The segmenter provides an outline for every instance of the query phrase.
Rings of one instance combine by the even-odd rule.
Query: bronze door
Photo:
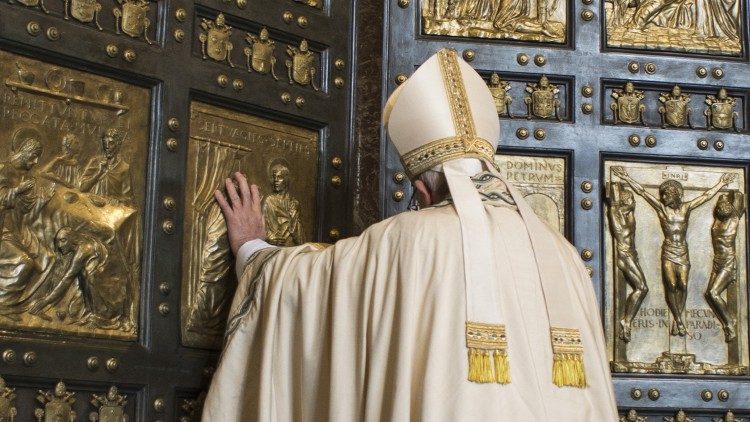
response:
[[[270,242],[285,245],[311,241],[330,241],[350,232],[349,136],[351,83],[352,4],[324,0],[243,0],[216,2],[125,0],[12,0],[0,2],[0,292],[0,420],[196,421],[221,343],[225,311],[235,283],[224,221],[211,196],[231,172],[240,170],[261,187]]]
[[[548,223],[562,231],[579,249],[590,270],[601,307],[618,404],[626,420],[676,420],[715,421],[750,416],[748,312],[746,193],[749,152],[748,143],[748,22],[745,2],[666,2],[487,0],[395,0],[387,2],[384,92],[389,93],[440,47],[453,47],[484,77],[494,96],[502,129],[497,161],[502,172],[523,191],[531,204]],[[388,216],[405,209],[409,193],[395,149],[387,144],[383,156],[383,215]]]

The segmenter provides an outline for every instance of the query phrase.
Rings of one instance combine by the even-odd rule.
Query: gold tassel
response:
[[[507,352],[507,344],[504,325],[467,322],[466,327],[466,334],[468,353],[468,380],[477,383],[493,383],[506,384],[510,382],[508,357]]]
[[[507,352],[503,351],[496,350],[494,353],[494,365],[495,377],[494,382],[501,384],[506,384],[510,383],[509,361],[508,360]]]
[[[488,383],[493,382],[494,378],[490,361],[490,354],[487,350],[469,349],[469,381],[480,383]]]
[[[553,352],[553,371],[552,375],[554,384],[559,387],[566,387],[586,388],[587,384],[583,359],[583,348],[579,330],[575,329],[567,329],[552,327],[551,329]]]

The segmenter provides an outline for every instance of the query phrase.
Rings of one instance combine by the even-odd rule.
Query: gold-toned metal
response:
[[[337,58],[334,63],[335,67],[339,70],[343,70],[345,67],[345,62],[343,58]]]
[[[342,182],[342,178],[339,176],[338,175],[334,175],[333,177],[332,175],[330,182],[333,187],[337,187],[341,186]]]
[[[566,42],[566,32],[568,1],[561,2],[543,1],[533,4],[516,4],[507,6],[476,0],[436,2],[421,2],[422,8],[421,13],[423,34],[430,35],[513,40],[562,44]]]
[[[234,79],[232,85],[234,90],[238,92],[244,89],[244,82],[240,79]]]
[[[179,22],[181,23],[185,21],[187,17],[187,13],[185,9],[183,8],[177,8],[175,12],[175,19]]]
[[[581,108],[582,112],[585,114],[591,114],[593,111],[593,104],[591,103],[582,103]]]
[[[339,89],[344,87],[345,82],[343,78],[339,76],[338,76],[334,78],[334,85]]]
[[[92,356],[87,359],[86,365],[88,369],[89,370],[93,372],[98,370],[100,365],[99,358],[95,356]]]
[[[206,395],[205,391],[199,394],[195,399],[191,400],[183,399],[183,404],[182,402],[181,409],[189,416],[184,416],[180,418],[180,422],[199,422]]]
[[[593,201],[592,199],[587,197],[581,200],[581,207],[585,210],[589,210],[593,208]]]
[[[116,372],[119,367],[119,361],[118,359],[114,357],[109,357],[105,363],[105,367],[108,372],[112,373]]]
[[[76,336],[91,336],[131,340],[136,339],[140,282],[141,218],[145,194],[145,173],[151,104],[149,90],[82,71],[61,67],[0,51],[0,99],[6,112],[0,115],[0,135],[8,141],[0,145],[0,204],[0,228],[4,231],[0,243],[3,265],[0,299],[0,327],[5,330],[43,332]],[[32,107],[32,104],[47,104],[43,107]],[[88,130],[81,130],[84,120]],[[32,257],[47,257],[42,261]]]
[[[398,171],[394,173],[393,178],[394,182],[401,184],[406,180],[406,175],[404,172]]]
[[[243,9],[245,9],[247,6],[247,0],[236,0],[236,5],[237,3],[238,8]]]
[[[317,66],[316,54],[310,51],[308,41],[304,39],[300,42],[299,48],[291,46],[287,46],[286,52],[289,57],[286,61],[286,66],[288,70],[288,78],[290,84],[296,83],[303,86],[310,85],[315,91],[319,91],[318,83],[316,82]]]
[[[166,403],[164,399],[160,397],[154,400],[153,405],[154,410],[158,413],[163,413],[166,409]]]
[[[46,7],[44,3],[44,0],[18,0],[18,2],[28,7],[37,7],[46,14],[50,13],[48,9]]]
[[[476,51],[472,49],[467,49],[463,51],[463,57],[465,61],[470,62],[474,60],[476,56]]]
[[[280,97],[282,102],[285,104],[289,104],[291,101],[292,97],[290,93],[288,92],[283,92]]]
[[[209,58],[218,62],[227,62],[231,67],[235,67],[231,59],[231,53],[233,49],[233,42],[230,40],[233,28],[226,24],[226,20],[223,13],[219,13],[214,21],[203,18],[201,21],[201,27],[204,31],[199,34],[199,40],[201,44],[202,58],[205,60]]]
[[[170,294],[171,290],[171,286],[170,284],[166,282],[163,282],[159,284],[159,291],[162,295],[167,296]]]
[[[119,48],[114,44],[108,44],[106,47],[106,52],[108,56],[113,58],[117,56],[119,52]]]
[[[712,422],[743,422],[744,419],[738,418],[735,415],[731,410],[728,410],[722,418],[712,418]]]
[[[332,167],[336,169],[340,169],[343,165],[343,161],[341,157],[339,156],[334,156],[333,158],[332,156],[331,163]]]
[[[517,61],[520,65],[524,66],[528,64],[530,60],[529,56],[525,53],[520,53],[518,54],[517,55]]]
[[[159,313],[163,316],[167,316],[170,313],[171,309],[169,303],[163,302],[158,305],[158,309]]]
[[[708,140],[704,138],[700,138],[697,142],[697,145],[699,149],[704,150],[708,149],[709,145],[709,141]]]
[[[705,78],[708,74],[708,70],[704,66],[700,66],[696,68],[696,75],[701,78]]]
[[[165,196],[162,201],[162,204],[165,209],[169,211],[174,211],[176,207],[176,203],[175,199],[171,196]]]
[[[52,26],[47,29],[46,33],[46,37],[51,41],[56,41],[60,39],[60,33],[58,29],[56,27]]]
[[[624,415],[619,418],[619,422],[646,422],[648,418],[640,416],[639,416],[636,410],[635,409],[631,409],[627,411],[625,415]],[[639,388],[637,391],[638,391],[640,395],[640,391]],[[632,397],[632,392],[631,395]]]
[[[29,351],[23,354],[23,363],[27,366],[32,366],[36,364],[38,360],[38,357],[35,351]]]
[[[729,392],[725,389],[720,389],[717,393],[717,399],[723,402],[729,401],[728,400],[730,396]]]
[[[546,64],[546,60],[545,56],[541,54],[537,54],[534,58],[534,63],[538,66],[543,66]]]
[[[693,129],[693,124],[691,120],[692,109],[688,106],[691,98],[688,94],[684,94],[679,85],[674,85],[670,92],[664,92],[660,93],[659,100],[662,104],[658,110],[661,116],[662,124],[662,128],[671,127],[681,128],[687,126]]]
[[[405,194],[403,190],[397,190],[393,192],[392,197],[394,201],[399,202],[403,200],[405,196]]]
[[[395,80],[396,84],[400,85],[406,81],[408,77],[404,74],[403,73],[399,73],[398,75],[397,73]]]
[[[180,124],[179,120],[175,117],[171,117],[168,121],[168,125],[169,129],[173,132],[175,132],[180,129]]]
[[[588,9],[584,9],[581,13],[581,18],[585,21],[591,21],[594,17],[594,13],[592,10]]]
[[[103,6],[98,0],[63,0],[64,6],[64,19],[68,20],[72,17],[82,23],[94,23],[98,30],[102,31],[103,27],[99,23],[98,18]]]
[[[14,422],[18,412],[15,406],[15,398],[16,400],[15,388],[11,388],[7,387],[5,380],[0,376],[0,421]]]
[[[131,49],[126,49],[123,54],[123,57],[127,62],[131,63],[133,62],[137,59],[137,55],[135,51]]]
[[[15,362],[16,358],[16,352],[12,349],[7,349],[2,352],[2,359],[4,363],[8,364],[12,364]]]
[[[639,388],[632,388],[630,394],[631,398],[634,400],[639,400],[643,397],[643,393],[641,389]]]
[[[174,225],[174,221],[170,219],[165,219],[162,223],[162,229],[164,233],[169,234],[173,234],[175,226]]]
[[[335,241],[336,240],[340,238],[340,231],[336,228],[331,228],[328,233],[329,238]]]
[[[300,96],[297,96],[295,100],[295,105],[299,108],[303,108],[305,104],[305,100],[304,97]]]
[[[91,403],[98,411],[89,415],[90,420],[101,422],[128,422],[128,417],[125,412],[124,408],[127,403],[127,396],[119,393],[118,388],[112,384],[105,394],[98,395],[92,394]]]
[[[149,44],[153,43],[148,36],[148,30],[151,25],[151,21],[148,17],[151,3],[147,0],[116,0],[122,6],[113,8],[113,12],[115,19],[115,28],[117,34],[123,33],[133,38],[143,38]],[[176,40],[181,43],[184,38],[184,31],[177,29],[174,34]]]
[[[26,28],[28,33],[33,36],[38,36],[41,31],[41,26],[38,22],[34,21],[30,21],[29,23],[28,21]]]
[[[716,67],[712,69],[712,75],[715,79],[719,79],[723,78],[724,74],[724,73],[723,69]]]
[[[656,146],[657,142],[657,140],[655,136],[653,135],[647,135],[645,139],[645,143],[647,147],[651,147],[652,148]]]
[[[613,372],[739,375],[748,374],[747,311],[747,294],[746,263],[737,257],[746,255],[746,241],[744,220],[746,175],[743,167],[690,166],[677,163],[647,163],[605,160],[604,168],[608,208],[606,226],[612,236],[605,237],[605,256],[612,257],[606,263],[605,291],[610,300],[606,301],[606,327]]]
[[[648,50],[671,51],[686,53],[708,54],[718,56],[738,56],[742,53],[743,35],[742,11],[733,4],[716,5],[709,3],[697,3],[683,16],[677,17],[674,10],[664,3],[652,4],[617,3],[606,9],[606,38],[608,47]]]
[[[57,421],[72,422],[76,421],[76,413],[73,407],[76,399],[74,397],[75,393],[69,392],[64,382],[59,380],[52,391],[48,390],[46,391],[38,390],[38,394],[36,398],[39,403],[43,405],[43,408],[36,408],[34,413],[38,422],[44,421],[46,422]]]
[[[511,84],[506,81],[502,80],[498,74],[493,72],[488,83],[488,87],[494,99],[496,110],[498,115],[502,116],[504,115],[513,118],[510,110],[510,106],[512,102],[512,99],[508,92],[511,88]]]
[[[629,62],[627,67],[630,72],[632,73],[636,73],[640,70],[640,66],[638,62],[632,61],[630,62]]]
[[[246,174],[249,182],[258,185],[263,195],[262,207],[269,244],[292,247],[314,237],[319,143],[319,132],[203,103],[193,102],[190,106],[190,136],[187,155],[188,168],[185,180],[185,196],[182,203],[191,205],[184,210],[183,263],[180,313],[181,317],[183,344],[194,347],[217,348],[221,345],[229,305],[234,293],[234,263],[228,242],[224,217],[213,196],[214,190],[223,188],[225,180],[232,172],[241,171]]]
[[[627,81],[623,89],[613,89],[611,96],[615,101],[610,104],[610,108],[613,112],[613,123],[616,125],[621,123],[632,124],[639,123],[645,127],[644,115],[645,111],[645,106],[642,102],[645,96],[643,91],[636,90],[632,81]]]
[[[308,21],[306,17],[304,16],[299,16],[297,19],[297,25],[301,28],[306,28],[308,24]]]
[[[588,85],[583,86],[581,92],[584,97],[589,98],[593,96],[593,88],[590,84],[586,84]]]
[[[410,2],[410,0],[398,0],[398,4],[400,8],[406,8],[409,6]]]
[[[529,132],[527,128],[521,127],[516,130],[516,135],[519,139],[523,140],[528,138],[529,134]]]
[[[268,28],[263,27],[257,36],[247,33],[244,40],[250,45],[243,50],[246,57],[246,64],[249,72],[255,71],[260,74],[270,74],[276,80],[280,79],[276,76],[275,67],[277,60],[275,56],[275,41],[270,39]]]
[[[229,80],[228,76],[224,74],[220,74],[219,76],[218,74],[216,81],[219,86],[223,88],[227,86],[229,81]]]
[[[589,260],[593,259],[593,251],[589,249],[583,249],[581,253],[581,258],[586,261],[591,261]]]
[[[497,154],[494,159],[497,167],[506,180],[516,186],[537,215],[551,227],[564,235],[566,224],[566,217],[565,213],[567,208],[565,183],[566,177],[566,166],[564,158],[551,156],[513,155]]]
[[[581,183],[580,187],[583,192],[588,193],[592,192],[593,188],[593,184],[591,181],[587,180],[586,180]]]
[[[176,151],[178,146],[178,142],[176,138],[168,138],[165,143],[169,151],[174,152]]]
[[[650,400],[655,401],[659,399],[660,397],[660,390],[657,388],[650,388],[647,394]]]
[[[703,401],[708,402],[712,400],[713,400],[713,393],[712,391],[708,389],[705,389],[701,391],[700,396]]]
[[[713,145],[715,150],[718,151],[722,151],[724,148],[724,142],[720,140],[715,140]]]
[[[546,132],[545,130],[541,128],[538,128],[534,130],[534,137],[538,140],[544,140],[546,136]]]
[[[591,5],[593,2],[593,0],[581,0],[582,4],[587,5]]]
[[[695,422],[695,419],[689,418],[685,412],[681,409],[674,414],[674,417],[664,417],[663,420],[665,422]]]
[[[589,266],[584,267],[586,268],[587,273],[590,278],[593,277],[594,272],[593,267]]]
[[[185,37],[185,32],[183,29],[179,28],[177,28],[176,30],[175,28],[173,35],[175,40],[180,43],[184,41]]]
[[[551,84],[546,76],[542,75],[538,83],[527,83],[526,91],[529,95],[524,98],[524,102],[527,107],[527,119],[534,117],[545,119],[555,118],[558,122],[562,120],[559,113],[560,101],[558,97],[560,90],[557,85]]]
[[[706,96],[705,104],[708,106],[704,111],[706,118],[707,130],[717,129],[722,130],[728,130],[741,131],[737,124],[738,114],[735,110],[737,103],[737,99],[728,95],[726,88],[720,88],[716,96],[710,95]]]
[[[655,64],[650,62],[644,66],[644,69],[647,74],[655,74],[657,70],[657,68]]]
[[[283,21],[287,24],[289,24],[293,21],[294,17],[291,11],[284,11],[282,15],[282,17]]]

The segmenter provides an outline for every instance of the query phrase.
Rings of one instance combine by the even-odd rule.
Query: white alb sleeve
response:
[[[245,242],[239,249],[236,256],[236,267],[237,279],[241,278],[249,258],[256,252],[266,248],[270,248],[275,247],[260,239],[255,239],[250,241]]]

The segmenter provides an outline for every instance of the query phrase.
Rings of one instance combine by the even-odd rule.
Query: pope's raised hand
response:
[[[225,182],[227,197],[221,191],[217,190],[214,195],[226,220],[230,247],[234,255],[245,242],[257,239],[264,239],[266,236],[263,217],[261,209],[261,198],[257,185],[249,185],[246,178],[241,172],[235,172],[231,178],[227,178]]]

